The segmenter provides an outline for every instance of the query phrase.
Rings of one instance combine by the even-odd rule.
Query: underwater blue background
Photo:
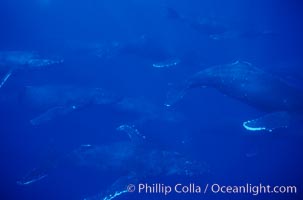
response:
[[[16,96],[26,85],[52,85],[64,84],[82,87],[101,87],[118,95],[137,98],[149,102],[159,110],[165,110],[164,101],[171,84],[180,82],[200,70],[213,65],[230,63],[239,60],[245,60],[265,70],[278,75],[298,87],[303,88],[302,51],[303,40],[302,3],[298,0],[210,0],[206,1],[196,0],[180,1],[162,0],[85,0],[1,0],[0,5],[0,51],[14,50],[23,51],[34,51],[45,57],[62,58],[64,63],[37,70],[23,70],[13,74],[4,87],[0,89],[1,102],[0,107],[0,164],[0,199],[10,200],[19,199],[30,200],[79,199],[96,194],[108,187],[119,175],[110,173],[100,174],[96,171],[78,167],[66,167],[57,168],[45,179],[27,186],[20,186],[15,183],[30,170],[43,162],[68,153],[82,144],[100,145],[128,138],[117,134],[116,127],[139,118],[141,114],[117,110],[112,106],[91,105],[38,126],[32,126],[28,121],[38,113],[20,102]],[[192,182],[200,184],[215,183],[230,185],[255,184],[261,183],[272,185],[297,185],[298,194],[266,194],[258,196],[243,194],[170,195],[165,197],[158,194],[127,194],[116,199],[302,199],[303,162],[302,158],[303,146],[303,128],[300,122],[286,129],[279,129],[272,132],[249,132],[242,127],[243,121],[257,117],[263,113],[252,107],[224,95],[213,89],[208,88],[190,91],[184,98],[170,109],[173,120],[149,120],[138,127],[154,148],[164,149],[181,152],[190,159],[207,164],[209,173],[189,178],[160,176],[145,180],[146,182],[173,184],[179,182],[186,184]],[[244,30],[253,34],[246,36],[239,36],[218,40],[210,39],[209,35],[192,27],[189,22],[204,18],[215,20],[232,30]],[[151,64],[171,58],[181,60],[178,65],[165,68],[154,68]],[[174,9],[188,20],[181,20],[167,13],[168,9]],[[253,35],[266,30],[271,34]],[[120,45],[130,45],[126,48],[119,49]],[[140,40],[149,41],[140,46]]]

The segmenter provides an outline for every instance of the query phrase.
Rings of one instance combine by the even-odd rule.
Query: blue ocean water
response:
[[[0,5],[0,108],[1,118],[0,129],[1,181],[0,198],[7,200],[22,199],[29,200],[49,200],[112,199],[111,195],[124,191],[129,184],[134,184],[136,190],[114,198],[121,199],[303,199],[302,170],[303,166],[302,105],[303,86],[302,53],[302,3],[297,0],[235,0],[189,1],[95,0],[82,1],[78,0],[1,0]],[[294,102],[283,99],[285,104],[294,104],[295,110],[287,110],[295,119],[286,127],[278,127],[272,130],[250,131],[243,127],[243,122],[255,119],[270,113],[247,101],[230,95],[250,77],[236,71],[226,74],[212,73],[216,80],[222,80],[232,74],[232,91],[221,89],[227,82],[221,82],[211,87],[190,90],[181,98],[179,88],[197,72],[218,65],[237,69],[237,61],[242,61],[278,78],[273,81],[260,80],[252,81],[253,94],[250,98],[261,99],[263,89],[281,79],[297,93],[279,86],[266,94],[270,100],[261,105],[274,105],[280,94],[291,94]],[[236,186],[260,186],[296,186],[296,194],[284,191],[258,194],[252,191],[240,192],[235,191]],[[157,185],[173,187],[179,183],[186,186],[195,184],[195,191],[178,193],[174,191],[167,195],[155,189]],[[216,185],[234,187],[233,192],[215,192]],[[165,106],[168,94],[175,90],[172,94],[177,101],[169,107]],[[148,184],[152,189],[139,191],[140,184]],[[282,107],[273,111],[286,111]],[[247,95],[245,91],[240,90],[241,95]],[[265,84],[259,88],[258,82]]]

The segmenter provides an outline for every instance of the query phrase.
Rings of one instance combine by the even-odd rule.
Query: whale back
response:
[[[299,89],[290,85],[285,81],[278,77],[266,72],[261,69],[256,67],[249,63],[241,61],[238,61],[233,63],[224,65],[220,65],[208,68],[199,72],[192,77],[189,82],[188,88],[192,88],[204,86],[212,87],[229,96],[237,99],[265,111],[289,111],[294,112],[298,111],[303,111],[303,92]]]

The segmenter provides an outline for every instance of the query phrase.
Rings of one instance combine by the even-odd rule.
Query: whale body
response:
[[[268,115],[252,120],[247,121],[242,124],[248,130],[254,131],[259,130],[266,130],[271,131],[276,128],[283,127],[287,127],[292,116],[303,114],[303,94],[302,90],[289,84],[281,78],[266,72],[261,69],[256,67],[250,63],[242,61],[237,61],[230,64],[209,67],[197,73],[186,81],[178,92],[173,95],[172,94],[165,105],[169,106],[178,100],[182,98],[187,91],[194,88],[205,87],[211,87],[230,97],[237,99],[258,109],[265,112],[268,112]]]
[[[39,86],[27,86],[23,88],[22,92],[20,92],[19,98],[20,102],[33,110],[37,110],[40,114],[32,119],[30,121],[32,125],[39,125],[54,119],[60,116],[64,116],[76,110],[78,110],[90,105],[109,105],[114,104],[120,101],[120,96],[116,95],[101,88],[95,87],[79,87],[67,85],[41,85]]]
[[[11,76],[15,71],[20,70],[35,70],[44,68],[51,65],[58,64],[62,63],[64,61],[61,59],[57,59],[55,60],[43,58],[38,54],[33,52],[25,51],[0,51],[0,72],[4,71],[4,76],[1,78],[0,76],[0,88],[4,86],[4,85]]]
[[[208,173],[208,165],[200,162],[190,160],[182,154],[174,151],[169,151],[152,148],[147,144],[144,136],[133,126],[125,125],[121,125],[116,129],[128,135],[129,140],[100,145],[89,145],[91,144],[82,145],[71,152],[60,157],[50,162],[46,162],[39,167],[33,169],[25,176],[17,182],[20,185],[29,185],[39,181],[45,178],[52,173],[55,169],[59,169],[67,165],[96,169],[100,174],[106,174],[110,173],[118,176],[118,179],[110,186],[105,190],[94,196],[85,198],[86,200],[97,199],[112,199],[128,192],[125,187],[127,184],[131,183],[135,184],[147,178],[150,178],[162,176],[182,176],[189,177],[206,174]]]

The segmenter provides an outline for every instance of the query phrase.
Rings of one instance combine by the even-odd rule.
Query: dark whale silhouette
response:
[[[109,173],[114,176],[118,176],[117,180],[106,190],[95,196],[86,198],[84,199],[112,199],[124,193],[127,193],[126,186],[131,183],[135,184],[147,178],[150,178],[162,176],[186,176],[188,177],[207,174],[209,170],[207,164],[189,160],[186,156],[174,151],[161,150],[157,148],[150,147],[146,141],[146,139],[134,126],[122,125],[116,129],[123,132],[129,136],[129,140],[100,145],[83,145],[69,153],[62,156],[52,161],[49,160],[39,167],[32,170],[27,175],[17,182],[20,185],[29,185],[49,176],[55,168],[60,170],[60,167],[73,166],[94,168],[101,174],[105,174]]]
[[[155,64],[154,68],[155,67],[167,67],[176,65],[180,62],[178,58],[175,58],[170,50],[161,44],[159,42],[157,38],[154,38],[148,35],[142,35],[131,40],[123,41],[97,42],[68,41],[67,46],[69,51],[76,52],[80,54],[79,56],[87,55],[92,56],[96,56],[104,61],[112,59],[116,59],[118,57],[125,56],[138,57]]]
[[[166,7],[167,17],[172,20],[179,21],[187,25],[192,29],[196,31],[202,35],[206,36],[213,40],[239,39],[253,39],[277,36],[273,31],[254,28],[251,27],[247,28],[236,26],[232,24],[223,23],[216,19],[208,18],[195,19],[181,14],[175,9],[170,7]]]
[[[50,65],[62,63],[64,61],[60,59],[53,60],[44,58],[43,58],[39,55],[37,53],[25,51],[3,51],[1,52],[0,53],[0,70],[2,71],[6,71],[5,74],[0,82],[0,88],[2,87],[13,73],[18,70],[39,69],[43,68]]]
[[[122,96],[113,92],[97,87],[83,87],[67,85],[42,85],[38,86],[27,86],[23,88],[18,97],[20,103],[32,111],[38,113],[30,121],[32,125],[39,125],[48,122],[61,116],[65,116],[74,111],[83,109],[89,106],[95,106],[99,105],[108,106],[121,113],[126,114],[133,114],[133,121],[129,122],[122,122],[125,123],[131,123],[139,126],[148,121],[158,120],[162,121],[171,122],[182,119],[182,117],[176,113],[168,111],[161,106],[155,104],[143,98]]]
[[[297,116],[303,113],[303,94],[302,90],[289,84],[280,78],[264,71],[247,62],[241,61],[237,61],[230,64],[214,66],[203,70],[197,73],[192,77],[186,81],[182,87],[177,92],[169,93],[166,105],[169,106],[184,96],[184,95],[189,89],[201,87],[212,87],[229,96],[259,109],[269,113],[269,114],[257,119],[247,121],[242,124],[248,130],[254,131],[259,130],[266,130],[270,131],[276,128],[283,127],[287,127],[292,117],[293,116]]]
[[[76,110],[82,109],[90,105],[109,105],[117,103],[121,100],[120,96],[114,94],[101,88],[95,87],[79,87],[67,85],[42,85],[40,86],[26,86],[20,93],[19,97],[19,101],[24,105],[32,110],[37,111],[39,114],[30,121],[32,125],[38,125],[47,122],[60,116],[66,115]]]

